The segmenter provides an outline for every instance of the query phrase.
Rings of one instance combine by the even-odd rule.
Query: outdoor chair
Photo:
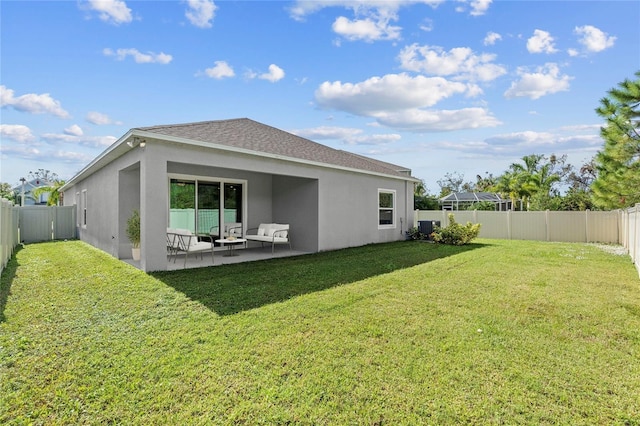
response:
[[[203,260],[203,252],[210,251],[212,256],[212,264],[214,261],[214,246],[213,242],[199,241],[197,236],[190,231],[185,229],[175,229],[167,228],[167,247],[169,254],[169,260],[173,255],[175,264],[178,254],[185,253],[184,265],[185,269],[189,253],[200,253]]]

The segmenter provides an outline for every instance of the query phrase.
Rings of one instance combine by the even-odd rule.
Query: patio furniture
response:
[[[227,253],[223,256],[237,256],[235,249],[238,244],[243,244],[247,242],[247,240],[243,238],[228,237],[221,239],[216,239],[214,242],[227,247]]]
[[[199,241],[197,235],[186,229],[177,229],[167,228],[167,246],[169,253],[169,259],[174,255],[174,264],[178,254],[183,253],[185,254],[184,267],[186,268],[187,259],[189,253],[200,253],[203,260],[203,252],[210,251],[212,256],[212,264],[214,260],[213,242]]]
[[[292,249],[290,239],[290,228],[289,224],[261,223],[258,228],[250,228],[245,235],[245,239],[249,241],[254,241],[261,242],[263,247],[265,242],[272,245],[272,254],[274,251],[275,244],[288,244],[291,251]]]

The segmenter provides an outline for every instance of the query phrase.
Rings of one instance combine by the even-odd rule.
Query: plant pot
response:
[[[140,259],[140,248],[138,247],[136,248],[132,248],[132,257],[134,261],[139,261]]]

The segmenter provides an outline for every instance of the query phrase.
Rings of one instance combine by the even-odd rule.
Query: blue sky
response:
[[[593,112],[608,89],[640,69],[640,1],[425,1],[343,1],[339,0],[297,1],[10,1],[0,1],[1,32],[0,87],[1,181],[17,185],[21,177],[42,167],[67,180],[131,128],[145,126],[247,117],[326,145],[409,167],[433,194],[440,191],[436,181],[449,172],[457,172],[469,180],[486,173],[498,175],[527,154],[567,154],[571,163],[578,167],[603,147],[598,130],[603,121]]]

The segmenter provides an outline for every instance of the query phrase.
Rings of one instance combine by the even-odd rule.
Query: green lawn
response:
[[[0,424],[280,424],[341,425],[490,424],[640,425],[640,279],[628,256],[613,255],[593,245],[491,240],[478,240],[476,244],[456,248],[417,242],[392,243],[291,258],[147,275],[79,241],[32,244],[21,248],[2,275],[0,298]]]

